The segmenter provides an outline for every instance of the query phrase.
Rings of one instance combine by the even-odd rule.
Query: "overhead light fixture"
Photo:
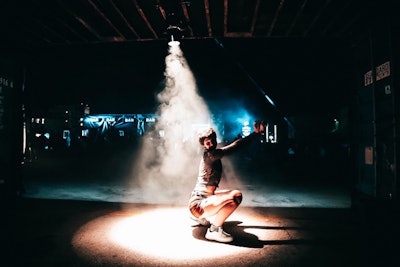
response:
[[[183,13],[182,12],[182,4],[188,5],[190,1],[174,0],[159,0],[157,4],[157,8],[160,9],[163,14],[165,20],[166,26],[166,33],[165,31],[166,36],[170,42],[174,42],[171,44],[176,44],[175,41],[178,41],[183,38],[187,27],[187,22]]]
[[[170,40],[168,44],[170,46],[176,46],[180,45],[180,42],[178,40],[178,39],[182,38],[183,34],[182,33],[183,31],[184,30],[177,26],[170,26],[167,28],[167,32],[170,38]]]

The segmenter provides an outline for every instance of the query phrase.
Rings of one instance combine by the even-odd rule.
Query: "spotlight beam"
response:
[[[285,116],[284,116],[282,111],[277,107],[273,101],[261,87],[242,65],[236,60],[231,56],[229,56],[229,57],[234,64],[241,70],[259,91],[275,109],[291,127],[295,128],[294,127],[293,123]],[[220,50],[224,50],[223,53],[228,57],[224,47],[223,43],[216,38],[214,38],[215,43],[222,49]]]

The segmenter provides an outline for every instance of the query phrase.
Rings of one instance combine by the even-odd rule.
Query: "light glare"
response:
[[[186,210],[168,209],[161,209],[127,218],[115,224],[110,233],[111,240],[119,245],[131,250],[152,256],[178,260],[198,259],[210,257],[216,257],[238,252],[242,249],[234,246],[228,246],[221,244],[204,240],[200,240],[193,237],[191,223]],[[174,245],[170,246],[173,239]],[[208,248],[204,250],[204,245]]]
[[[241,212],[232,215],[228,222],[239,222],[236,231],[243,231],[241,239],[248,238],[250,243],[259,240],[259,246],[254,247],[250,246],[220,243],[206,240],[204,236],[207,228],[199,226],[189,218],[189,211],[185,208],[173,208],[163,207],[138,213],[126,212],[114,212],[91,221],[80,228],[73,237],[72,244],[79,256],[91,258],[95,255],[103,261],[111,263],[119,258],[129,255],[133,261],[145,258],[148,263],[173,262],[179,265],[188,261],[213,262],[218,259],[222,260],[231,255],[240,255],[244,259],[254,259],[261,255],[259,249],[265,246],[264,242],[271,240],[285,240],[289,238],[286,231],[278,231],[270,226],[276,226],[280,222],[269,217],[259,216],[253,213]],[[239,244],[247,241],[241,240]]]
[[[171,41],[167,43],[169,44],[168,45],[172,47],[173,46],[179,46],[180,44],[180,42],[178,41]]]

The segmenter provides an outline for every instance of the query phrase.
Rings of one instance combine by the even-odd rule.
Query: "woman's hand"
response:
[[[256,120],[254,123],[253,128],[254,128],[254,132],[256,133],[265,134],[266,127],[266,123],[265,125],[264,121],[260,120]]]

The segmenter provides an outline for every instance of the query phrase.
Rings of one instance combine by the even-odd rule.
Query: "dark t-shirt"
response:
[[[258,135],[253,132],[248,136],[244,138],[236,140],[230,144],[221,148],[217,148],[212,150],[205,150],[202,158],[200,162],[199,171],[196,185],[195,186],[194,191],[199,192],[207,192],[206,186],[214,186],[218,187],[222,174],[222,165],[221,158],[232,153],[236,151],[245,144],[254,139]]]

